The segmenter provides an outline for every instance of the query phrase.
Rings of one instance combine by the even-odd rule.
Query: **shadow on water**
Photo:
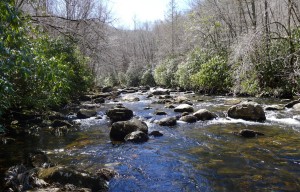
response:
[[[41,133],[41,137],[33,137],[27,136],[23,139],[17,138],[18,142],[6,145],[1,145],[0,157],[1,170],[2,174],[10,166],[18,164],[24,152],[37,148],[47,151],[51,159],[58,164],[75,165],[80,168],[93,172],[98,169],[104,167],[114,168],[120,174],[109,182],[109,191],[239,191],[300,191],[300,123],[292,118],[297,114],[290,110],[286,110],[275,112],[267,112],[267,121],[263,123],[249,122],[241,120],[234,120],[225,118],[227,110],[231,105],[225,103],[232,98],[225,97],[205,97],[194,95],[188,95],[193,101],[195,110],[205,108],[217,113],[220,118],[212,121],[189,124],[180,121],[175,127],[160,127],[153,122],[167,116],[158,116],[153,114],[157,110],[163,110],[170,116],[179,115],[171,109],[164,108],[164,104],[152,104],[152,100],[146,99],[146,95],[135,95],[140,98],[140,102],[124,102],[123,104],[134,111],[135,115],[144,119],[149,127],[149,131],[160,130],[165,136],[155,138],[151,137],[149,141],[142,144],[124,143],[112,145],[109,138],[109,124],[107,119],[97,120],[89,119],[82,122],[82,127],[80,131],[70,133],[63,137],[55,137],[46,131]],[[262,132],[266,135],[251,139],[246,139],[232,134],[232,133],[246,128]],[[279,101],[258,99],[256,101],[264,105],[266,104],[279,103]],[[113,103],[108,103],[101,109],[100,113],[104,113],[106,109],[114,105]],[[148,106],[152,107],[148,110],[143,109]]]

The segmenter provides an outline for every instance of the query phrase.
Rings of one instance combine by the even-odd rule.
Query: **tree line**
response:
[[[189,11],[183,12],[178,11],[175,0],[170,0],[169,10],[165,20],[152,23],[141,23],[132,30],[117,30],[112,44],[116,45],[117,55],[112,63],[113,69],[99,78],[101,83],[113,85],[120,84],[134,86],[141,84],[155,84],[167,87],[178,87],[186,89],[192,89],[206,93],[230,93],[240,95],[251,95],[285,97],[290,97],[299,92],[299,46],[300,2],[295,0],[192,0]],[[146,81],[147,77],[150,82]]]

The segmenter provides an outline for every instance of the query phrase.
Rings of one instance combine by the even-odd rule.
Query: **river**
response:
[[[118,103],[116,102],[108,101],[99,108],[98,113],[104,117],[100,119],[93,118],[81,120],[80,130],[70,132],[65,136],[56,137],[47,130],[41,130],[38,136],[28,136],[20,138],[16,138],[16,142],[5,145],[0,145],[0,166],[1,178],[5,177],[3,173],[9,167],[20,163],[22,157],[25,153],[34,149],[40,149],[47,152],[52,161],[57,164],[70,165],[92,172],[100,168],[107,167],[115,170],[120,174],[109,182],[109,191],[133,192],[168,191],[199,191],[203,192],[214,191],[300,191],[300,122],[293,118],[300,114],[290,109],[278,111],[266,111],[267,120],[262,123],[226,118],[226,112],[231,105],[227,104],[231,97],[214,97],[180,93],[174,93],[170,95],[183,95],[191,99],[195,110],[205,108],[215,113],[220,117],[214,120],[189,124],[181,121],[174,127],[161,127],[154,122],[166,116],[174,116],[179,114],[170,109],[164,108],[164,104],[153,104],[153,99],[147,98],[147,93],[132,93],[133,96],[139,97],[140,101],[132,102],[120,101],[126,107],[134,111],[134,115],[144,120],[149,128],[149,132],[157,130],[163,133],[163,137],[150,137],[149,141],[141,144],[127,143],[112,144],[109,137],[109,121],[105,115],[105,111]],[[266,134],[256,138],[248,139],[237,136],[232,133],[248,128]],[[243,100],[252,100],[264,106],[271,104],[285,104],[278,99],[239,98]],[[168,115],[158,116],[153,114],[157,109],[165,111]],[[148,106],[152,108],[148,110],[143,109]]]

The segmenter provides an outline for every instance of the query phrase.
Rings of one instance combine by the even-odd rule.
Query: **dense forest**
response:
[[[141,23],[134,19],[134,29],[130,30],[113,27],[114,18],[106,1],[69,0],[1,0],[0,5],[1,12],[0,35],[0,72],[1,76],[0,83],[0,114],[9,108],[31,108],[42,109],[50,107],[60,106],[77,97],[92,86],[137,86],[142,85],[170,87],[196,91],[209,94],[227,94],[261,96],[290,97],[299,93],[300,79],[299,63],[300,51],[300,2],[295,0],[194,0],[190,2],[190,9],[185,12],[179,11],[175,0],[170,0],[166,17],[164,21]]]

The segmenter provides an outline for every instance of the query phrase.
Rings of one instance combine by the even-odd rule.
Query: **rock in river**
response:
[[[72,184],[78,187],[83,187],[87,188],[92,189],[92,191],[103,191],[107,190],[107,186],[105,180],[99,177],[93,176],[88,173],[80,171],[75,170],[68,167],[60,166],[55,166],[57,167],[53,167],[45,169],[39,169],[37,174],[39,179],[40,178],[49,183],[70,184]]]
[[[95,109],[80,109],[78,113],[77,112],[77,117],[80,119],[84,119],[89,118],[95,116],[96,116],[97,113]]]
[[[141,143],[139,142],[144,142],[148,141],[149,138],[148,135],[141,131],[135,131],[133,132],[132,132],[126,135],[124,139],[126,141],[134,142]]]
[[[194,110],[192,106],[188,104],[182,104],[178,106],[174,109],[174,112],[193,112]]]
[[[129,134],[136,131],[141,131],[145,133],[146,134],[148,134],[148,126],[143,122],[137,119],[131,119],[133,120],[125,121],[121,121],[113,123],[110,132],[110,136],[112,140],[119,141],[124,141],[125,137]]]
[[[300,111],[300,103],[296,104],[293,106],[293,108],[295,111]]]
[[[196,117],[193,115],[187,115],[183,116],[178,120],[183,121],[189,123],[195,123],[197,121],[197,117]]]
[[[243,102],[239,104],[231,107],[230,107],[228,111],[228,116],[232,118],[239,119],[254,121],[258,121],[261,122],[266,120],[265,112],[264,111],[262,107],[258,104],[254,102]]]
[[[193,115],[197,117],[197,119],[203,121],[207,120],[211,120],[217,118],[217,115],[205,109],[201,109],[199,110],[193,114]]]
[[[153,131],[148,135],[156,137],[160,137],[163,136],[163,133],[162,133],[158,131]]]
[[[164,118],[159,121],[158,122],[159,125],[164,126],[175,126],[177,122],[177,121],[176,117],[168,117]]]
[[[110,109],[106,112],[107,116],[110,118],[111,122],[124,121],[130,120],[133,116],[133,111],[127,108],[121,106],[117,106],[117,107]]]
[[[248,129],[245,129],[241,130],[241,131],[237,133],[238,132],[234,132],[234,134],[247,138],[251,138],[259,136],[257,135],[263,136],[264,134],[260,132],[255,131]]]

